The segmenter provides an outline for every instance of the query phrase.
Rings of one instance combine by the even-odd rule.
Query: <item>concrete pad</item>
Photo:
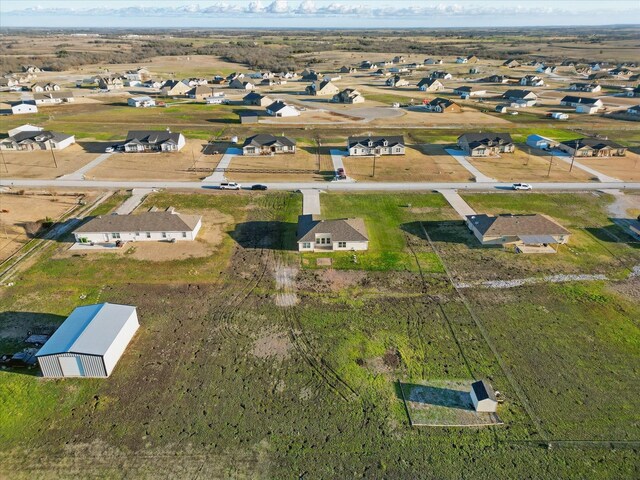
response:
[[[236,156],[242,154],[242,149],[234,147],[229,147],[226,151],[213,173],[209,176],[203,179],[202,182],[222,182],[227,181],[225,174],[226,169],[228,169],[232,159]]]
[[[474,175],[476,182],[497,182],[497,180],[493,178],[486,176],[470,163],[466,158],[464,151],[455,149],[445,149],[445,151],[455,159],[461,166]]]
[[[464,200],[457,192],[456,190],[444,189],[438,191],[448,202],[461,217],[464,221],[468,215],[475,215],[476,213]]]
[[[348,182],[355,182],[355,180],[349,177],[344,166],[343,157],[348,155],[348,152],[346,151],[331,149],[330,152],[333,165],[335,173],[340,168],[344,169],[348,177],[344,180],[337,180],[335,181]]]
[[[303,196],[303,215],[321,215],[320,194],[320,190],[314,189],[305,189],[300,191]]]

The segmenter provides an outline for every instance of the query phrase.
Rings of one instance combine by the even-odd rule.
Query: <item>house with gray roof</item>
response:
[[[365,223],[363,219],[359,218],[350,218],[327,220],[321,220],[311,215],[301,215],[298,220],[297,233],[297,238],[298,250],[303,252],[326,251],[360,251],[367,250],[369,241]]]
[[[140,214],[118,215],[105,215],[94,217],[72,232],[77,243],[88,243],[107,244],[119,241],[166,241],[170,242],[179,241],[191,241],[195,239],[202,225],[202,217],[195,215],[186,215],[178,213],[172,207],[164,211],[158,211],[154,209]]]
[[[601,108],[603,104],[602,100],[597,98],[591,98],[575,96],[568,95],[562,98],[560,104],[564,106],[577,107],[581,106],[585,106]]]
[[[444,90],[444,86],[439,80],[435,78],[428,77],[420,80],[417,85],[418,89],[421,91],[431,92]]]
[[[551,253],[556,251],[550,246],[567,243],[570,237],[570,232],[549,217],[542,214],[520,215],[507,214],[495,216],[483,214],[467,215],[466,222],[469,229],[483,245],[513,245],[521,251],[526,252],[538,252]],[[538,249],[534,247],[543,247]]]
[[[558,144],[558,148],[572,156],[581,157],[616,157],[625,156],[627,148],[608,139],[592,138],[579,138],[562,142]]]
[[[275,102],[270,96],[260,94],[256,92],[251,92],[243,97],[243,103],[246,105],[253,105],[257,106],[266,107]]]
[[[178,151],[183,148],[186,142],[185,137],[179,132],[173,132],[169,129],[156,131],[151,130],[129,131],[127,138],[123,145],[125,153],[169,152]]]
[[[495,133],[487,132],[485,133],[468,133],[461,135],[458,139],[457,144],[468,155],[475,157],[481,157],[496,156],[502,153],[513,153],[515,150],[515,145],[509,133]]]
[[[19,131],[8,137],[0,140],[0,150],[7,151],[23,151],[46,150],[62,150],[75,142],[75,136],[62,133],[39,129],[37,126],[32,130],[25,130]]]
[[[69,103],[75,100],[73,93],[69,91],[48,91],[50,92],[33,93],[33,100],[36,105],[56,104],[63,103]]]
[[[283,136],[276,136],[269,134],[258,134],[246,139],[242,147],[243,155],[249,156],[264,155],[271,155],[283,153],[296,153],[296,140]]]
[[[405,155],[405,145],[403,136],[399,136],[373,136],[361,137],[359,136],[349,137],[347,143],[347,148],[350,156],[395,155]]]

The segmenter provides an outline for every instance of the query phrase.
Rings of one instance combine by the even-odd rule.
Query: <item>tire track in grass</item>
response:
[[[479,330],[485,342],[489,347],[502,371],[519,400],[536,428],[538,433],[546,443],[549,443],[549,433],[543,428],[541,419],[536,414],[532,406],[523,390],[518,383],[512,372],[503,359],[485,327],[479,318],[473,311],[470,304],[456,284],[450,271],[434,244],[423,223],[424,222],[420,222],[421,229],[432,249],[439,259],[444,269],[449,281]]]

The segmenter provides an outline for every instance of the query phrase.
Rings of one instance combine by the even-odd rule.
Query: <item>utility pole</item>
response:
[[[54,164],[56,169],[58,168],[58,166],[54,152],[53,142],[50,139],[49,144],[50,142],[50,148]]]
[[[554,156],[552,152],[551,155],[550,159],[548,172],[547,177],[550,177],[550,174],[553,162]]]
[[[5,171],[5,173],[9,173],[5,158],[3,153],[1,149],[0,151],[0,156],[1,156]]]
[[[320,152],[321,144],[320,136],[318,134],[315,139],[316,140],[317,148],[316,152],[317,162],[317,169],[318,173],[320,172],[321,168],[321,156]]]
[[[196,161],[194,151],[192,147],[191,151],[192,149],[192,161],[193,161],[192,165],[192,169],[195,169],[196,163]]]
[[[376,162],[376,158],[377,156],[374,152],[373,161],[373,166],[372,177],[375,177]]]
[[[575,148],[574,150],[574,154],[572,155],[572,159],[569,172],[571,172],[574,164],[575,158],[576,154],[577,156],[579,145],[579,140],[576,140]]]

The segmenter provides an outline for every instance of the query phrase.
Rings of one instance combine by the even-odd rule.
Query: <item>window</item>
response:
[[[150,232],[146,232],[146,238],[151,238],[151,234]]]
[[[187,234],[186,232],[182,232],[182,236],[183,238],[187,238]]]
[[[401,148],[400,147],[396,147],[396,150],[395,148],[396,153],[400,153],[401,152]]]
[[[112,233],[112,238],[115,239],[119,239],[121,238],[120,233]]]
[[[167,238],[167,234],[166,232],[162,232],[162,238]]]
[[[340,242],[338,242],[338,248],[346,248],[346,242],[342,241]]]
[[[302,247],[303,249],[307,249],[311,248],[311,243],[309,242],[303,242]]]
[[[316,238],[316,244],[320,244],[322,239],[320,238]]]
[[[136,238],[138,236],[140,236],[140,232],[136,232],[135,234]]]

